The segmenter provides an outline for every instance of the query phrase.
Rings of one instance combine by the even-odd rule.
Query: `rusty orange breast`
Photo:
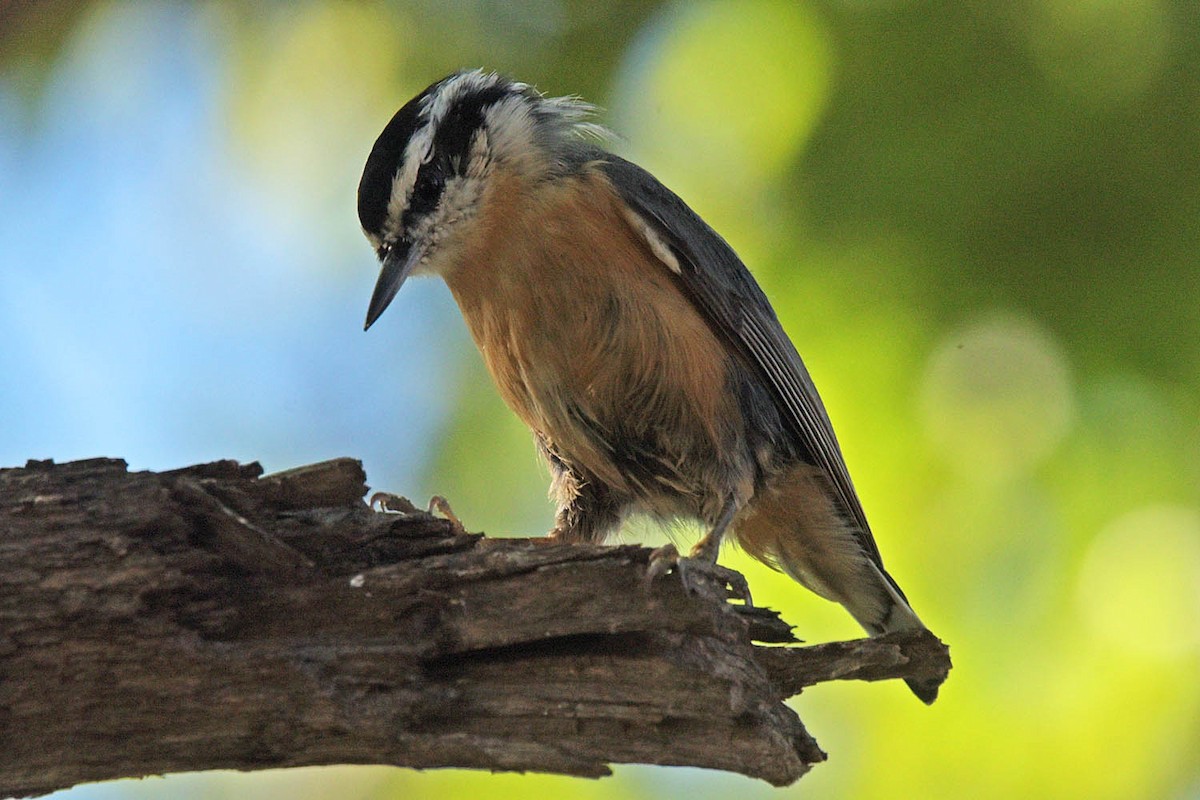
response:
[[[664,441],[678,441],[679,453],[661,452],[662,459],[684,458],[689,451],[720,448],[730,420],[740,413],[728,390],[729,355],[706,321],[677,287],[671,274],[620,214],[617,197],[603,175],[585,172],[586,177],[529,193],[515,178],[493,182],[493,197],[486,197],[476,239],[465,249],[462,261],[444,275],[503,398],[530,427],[554,444],[556,451],[616,489],[625,487],[627,477],[613,460],[604,433],[617,437],[647,426],[661,429]]]

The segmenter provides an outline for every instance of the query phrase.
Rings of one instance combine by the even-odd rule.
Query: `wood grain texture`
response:
[[[341,459],[263,477],[258,466],[225,461],[161,473],[129,473],[121,460],[99,459],[58,465],[46,461],[0,471],[0,796],[40,794],[84,782],[170,772],[352,763],[542,771],[593,777],[607,774],[611,762],[689,765],[731,770],[785,786],[825,757],[783,698],[805,685],[828,679],[901,677],[939,657],[929,643],[850,642],[837,651],[754,646],[753,641],[789,642],[789,628],[770,611],[729,605],[716,585],[688,595],[672,577],[644,585],[648,549],[483,538],[423,513],[376,513],[364,504],[365,476],[358,461]],[[903,656],[905,647],[925,654],[925,660]]]

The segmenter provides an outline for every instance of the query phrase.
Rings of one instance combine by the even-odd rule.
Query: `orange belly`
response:
[[[713,488],[702,463],[727,460],[743,437],[741,412],[730,391],[730,355],[705,320],[676,286],[671,274],[620,216],[604,178],[598,175],[563,189],[548,204],[535,209],[519,208],[519,187],[498,187],[513,204],[488,204],[490,214],[503,214],[506,236],[483,236],[468,249],[461,266],[444,275],[503,398],[530,428],[546,439],[565,462],[621,493],[647,501],[662,499],[665,507],[647,509],[667,514],[700,512],[687,499],[702,503]],[[748,499],[752,491],[753,469],[724,464],[717,472],[745,472],[719,494],[735,492]],[[596,238],[579,237],[582,229]]]

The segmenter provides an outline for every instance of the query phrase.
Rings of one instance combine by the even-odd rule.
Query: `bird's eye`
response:
[[[410,200],[409,211],[416,214],[422,214],[432,210],[436,205],[445,185],[445,176],[443,171],[437,163],[433,162],[421,169]]]

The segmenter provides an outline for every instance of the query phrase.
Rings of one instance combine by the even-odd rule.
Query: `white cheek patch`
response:
[[[573,139],[584,137],[607,138],[604,127],[585,121],[595,108],[573,97],[547,98],[526,93],[529,87],[517,83],[516,87],[523,93],[508,96],[484,110],[484,125],[490,136],[491,153],[512,165],[514,169],[526,176],[535,178],[550,170],[564,167]]]
[[[479,129],[472,136],[466,174],[468,178],[479,180],[484,178],[490,173],[492,168],[490,140],[486,129]]]
[[[481,188],[477,179],[457,177],[448,181],[444,190],[436,212],[433,216],[433,223],[436,229],[446,230],[464,220],[474,216]]]
[[[537,146],[535,139],[535,121],[532,114],[528,99],[522,96],[513,96],[504,99],[487,108],[484,113],[485,126],[489,133],[491,151],[513,162],[515,167],[536,168],[544,158]]]
[[[626,220],[637,234],[646,242],[653,254],[675,274],[681,275],[682,271],[678,260],[668,244],[656,231],[647,220],[627,206],[622,204],[621,211]]]
[[[439,203],[435,211],[421,220],[411,232],[412,238],[425,244],[425,254],[413,274],[441,274],[453,267],[457,254],[465,243],[459,234],[471,227],[462,225],[476,214],[482,187],[482,181],[469,177],[456,177],[448,180]]]

